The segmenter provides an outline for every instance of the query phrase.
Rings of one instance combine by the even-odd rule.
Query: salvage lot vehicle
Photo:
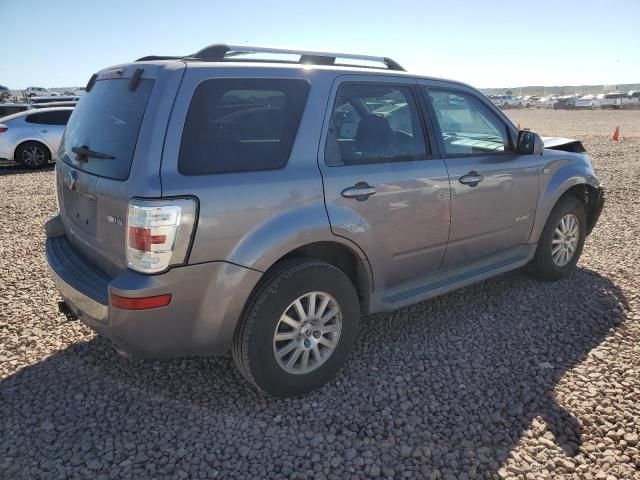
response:
[[[478,91],[462,83],[408,74],[390,58],[213,44],[188,57],[149,57],[94,73],[68,124],[55,171],[60,212],[46,224],[47,259],[69,315],[75,315],[125,353],[147,357],[223,354],[231,349],[235,363],[248,381],[273,395],[301,395],[329,382],[345,361],[357,333],[360,315],[397,309],[525,265],[533,274],[548,280],[564,278],[574,270],[586,238],[597,221],[604,201],[601,187],[581,142],[565,139],[543,140],[533,132],[517,130],[509,119]],[[295,57],[291,61],[255,59],[256,54]]]
[[[0,120],[0,159],[16,162],[28,168],[39,168],[57,159],[60,142],[67,122],[74,108],[62,107],[60,108],[46,108],[35,110],[28,110],[5,117]]]
[[[3,85],[0,85],[0,102],[2,99],[9,98],[11,95],[9,88]]]
[[[517,108],[515,107],[521,108],[522,104],[519,100],[510,95],[492,95],[490,98],[495,105],[501,108]]]
[[[41,87],[28,87],[25,91],[25,96],[30,98],[34,97],[58,96],[57,93],[45,88]]]
[[[612,92],[605,94],[602,98],[600,102],[600,108],[609,108],[618,109],[622,108],[623,98],[627,95],[622,92]]]
[[[74,107],[77,105],[77,101],[61,101],[57,102],[37,103],[30,103],[28,108],[33,109],[53,108],[56,107]]]
[[[534,106],[535,104],[539,99],[539,97],[531,95],[527,95],[520,98],[519,99],[520,103],[523,108],[528,108]]]
[[[538,108],[553,108],[554,103],[556,102],[557,98],[556,96],[551,95],[549,96],[545,96],[540,98],[535,102],[535,106]]]
[[[7,116],[27,110],[30,106],[26,104],[4,103],[0,103],[0,119]]]
[[[77,102],[81,96],[73,95],[68,96],[58,95],[53,96],[49,96],[35,97],[29,100],[32,105],[38,105],[50,103],[65,102]]]
[[[636,108],[640,107],[640,91],[630,91],[624,98],[623,96],[622,102],[623,108],[631,107],[632,108]]]
[[[584,108],[595,109],[600,107],[600,99],[595,95],[585,95],[576,100],[575,104],[575,108]]]
[[[575,108],[576,102],[579,96],[573,95],[569,95],[563,96],[557,98],[553,105],[553,109],[571,109]]]

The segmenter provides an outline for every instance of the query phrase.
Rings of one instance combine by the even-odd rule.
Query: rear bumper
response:
[[[85,257],[78,253],[64,235],[48,236],[46,243],[47,260],[55,283],[66,304],[79,319],[100,335],[111,339],[118,349],[129,355],[146,358],[157,358],[181,356],[206,356],[223,354],[228,351],[236,325],[246,301],[261,276],[260,272],[225,262],[213,262],[174,268],[161,275],[145,275],[126,270],[111,278],[97,268]],[[110,293],[126,297],[137,298],[171,293],[172,298],[169,306],[145,310],[124,310],[110,305]]]

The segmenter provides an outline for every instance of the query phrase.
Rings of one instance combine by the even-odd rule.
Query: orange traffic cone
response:
[[[617,126],[613,134],[612,140],[613,139],[615,141],[619,141],[619,126]]]

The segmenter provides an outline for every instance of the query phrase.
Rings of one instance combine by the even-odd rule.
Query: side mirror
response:
[[[517,148],[517,152],[524,155],[533,154],[537,154],[542,155],[544,151],[544,143],[539,135],[533,132],[526,130],[522,130],[518,132]]]

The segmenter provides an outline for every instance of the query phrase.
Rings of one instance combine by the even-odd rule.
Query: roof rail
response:
[[[308,51],[291,49],[240,45],[214,44],[204,48],[192,55],[185,57],[147,56],[135,61],[163,60],[170,59],[196,60],[212,62],[233,61],[239,56],[263,53],[281,55],[298,55],[300,59],[296,62],[292,62],[284,60],[269,60],[269,62],[284,63],[296,63],[318,65],[336,65],[336,59],[340,59],[373,62],[381,64],[385,67],[371,67],[364,65],[350,65],[342,62],[338,65],[372,68],[381,68],[398,71],[405,71],[402,67],[391,58],[375,56],[339,53]],[[253,61],[247,59],[244,61]]]

